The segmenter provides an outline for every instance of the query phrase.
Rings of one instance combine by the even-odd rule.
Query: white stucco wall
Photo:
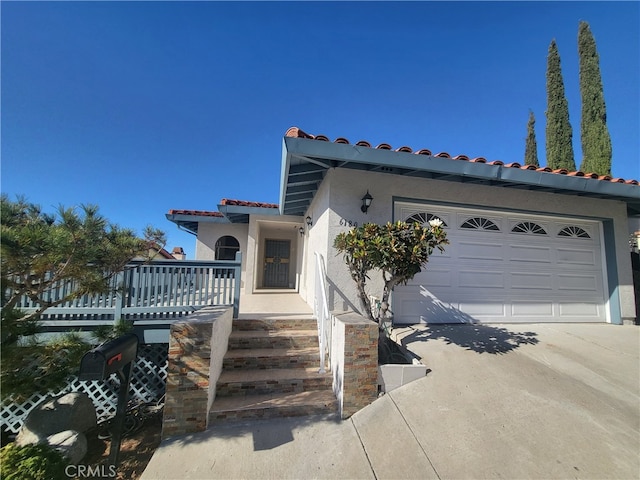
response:
[[[316,257],[315,252],[320,253],[324,259],[326,264],[329,250],[328,233],[330,214],[329,204],[330,194],[330,182],[324,181],[321,185],[305,215],[311,217],[313,222],[312,226],[306,230],[305,240],[304,257],[302,263],[302,272],[300,284],[300,294],[311,307],[313,307],[315,290]]]
[[[620,202],[521,190],[407,177],[371,172],[337,169],[328,172],[310,209],[314,214],[314,223],[319,218],[318,239],[325,234],[325,245],[331,308],[337,311],[355,310],[360,311],[354,284],[341,255],[337,255],[332,245],[336,234],[349,229],[345,222],[356,222],[360,225],[366,222],[383,223],[392,220],[393,198],[398,198],[504,209],[513,209],[538,213],[588,217],[595,219],[609,219],[613,221],[615,234],[616,266],[618,277],[619,309],[622,320],[635,318],[632,276],[629,256],[628,237],[628,222],[625,203]],[[360,211],[361,199],[368,189],[374,199],[367,214]],[[377,295],[381,292],[382,282],[377,278],[372,278],[369,286],[372,294]],[[313,245],[315,249],[323,249],[314,238]],[[313,255],[312,251],[306,255]]]
[[[242,279],[244,279],[246,274],[247,256],[247,249],[248,245],[247,238],[249,227],[247,224],[215,223],[206,223],[200,222],[198,228],[198,233],[196,243],[195,260],[215,260],[215,246],[217,241],[222,237],[227,235],[232,236],[238,240],[242,255],[241,270]]]

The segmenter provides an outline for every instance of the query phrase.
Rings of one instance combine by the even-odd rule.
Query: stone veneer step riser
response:
[[[264,337],[259,336],[253,337],[234,337],[233,333],[229,339],[228,349],[266,349],[303,348],[314,347],[318,348],[318,339],[316,335],[289,337],[282,336]]]
[[[270,369],[293,368],[311,368],[319,365],[319,354],[306,354],[297,356],[274,356],[266,357],[262,356],[258,357],[226,358],[223,361],[223,369],[229,371],[251,369]]]
[[[280,393],[298,393],[308,391],[330,389],[332,385],[332,378],[326,376],[302,379],[270,380],[243,382],[218,382],[216,390],[216,397],[242,396],[251,395],[260,395]]]
[[[304,330],[317,331],[317,324],[315,320],[303,319],[272,319],[268,320],[258,319],[237,319],[233,321],[232,327],[233,331],[246,331],[297,330]]]
[[[220,412],[212,412],[209,416],[209,423],[221,423],[230,421],[245,420],[253,420],[314,415],[319,415],[336,414],[338,410],[337,400],[333,405],[311,405],[289,406],[273,408],[273,407],[239,410]]]

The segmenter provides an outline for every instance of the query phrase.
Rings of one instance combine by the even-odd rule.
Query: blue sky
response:
[[[277,203],[283,134],[292,125],[309,133],[400,146],[514,162],[523,160],[529,108],[535,113],[539,161],[544,164],[547,49],[552,38],[557,40],[570,113],[577,166],[581,162],[577,37],[579,20],[589,22],[598,47],[613,154],[613,176],[640,179],[640,2],[257,2],[1,2],[1,115],[2,193],[23,194],[49,211],[60,205],[98,204],[107,219],[140,232],[149,223],[168,233],[168,249],[180,244],[193,259],[196,238],[179,230],[163,216],[170,208],[214,210],[222,197]]]

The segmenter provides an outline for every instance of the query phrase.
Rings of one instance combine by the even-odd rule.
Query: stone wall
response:
[[[167,382],[162,432],[163,439],[170,436],[206,430],[209,409],[215,398],[215,386],[222,370],[222,360],[227,350],[228,340],[232,327],[233,307],[207,307],[190,316],[188,320],[172,323],[170,331]]]
[[[374,401],[378,394],[378,328],[377,324],[356,313],[346,313],[333,316],[333,325],[331,358],[334,392],[338,400],[342,419],[348,418],[356,412]]]

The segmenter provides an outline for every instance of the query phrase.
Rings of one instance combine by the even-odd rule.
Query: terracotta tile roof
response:
[[[221,201],[221,205],[236,206],[258,207],[261,208],[279,208],[279,205],[270,203],[258,202],[247,201],[223,198]]]
[[[220,203],[220,205],[227,206],[240,206],[266,208],[279,208],[278,204],[267,203],[263,202],[256,202],[223,198]],[[172,209],[167,212],[171,215],[186,215],[201,216],[224,217],[224,214],[218,211],[187,210],[177,209]]]
[[[155,242],[151,241],[150,241],[148,245],[148,249],[156,252],[156,255],[158,255],[166,259],[176,260],[175,259],[165,248],[164,248]]]
[[[536,167],[532,165],[522,165],[516,162],[506,164],[500,160],[488,161],[484,157],[470,158],[464,155],[458,155],[453,157],[448,153],[444,152],[433,154],[430,150],[424,149],[413,151],[410,147],[404,146],[394,149],[388,144],[382,143],[374,148],[385,150],[393,150],[399,152],[413,153],[419,155],[427,155],[439,158],[444,158],[479,163],[483,163],[489,165],[502,165],[509,168],[517,168],[525,170],[533,170],[563,175],[582,177],[617,183],[622,183],[634,185],[639,185],[638,180],[626,180],[622,178],[613,178],[607,175],[599,175],[595,173],[587,173],[579,171],[568,171],[565,169],[559,169],[553,170],[548,167]],[[324,135],[312,135],[307,133],[296,127],[290,127],[285,134],[286,137],[304,138],[330,142],[329,138]],[[362,140],[355,143],[356,146],[360,146],[372,148],[369,142]],[[345,137],[339,137],[333,143],[351,144]]]
[[[172,209],[167,212],[171,215],[185,215],[202,216],[223,217],[224,215],[219,212],[195,210],[186,210]]]

